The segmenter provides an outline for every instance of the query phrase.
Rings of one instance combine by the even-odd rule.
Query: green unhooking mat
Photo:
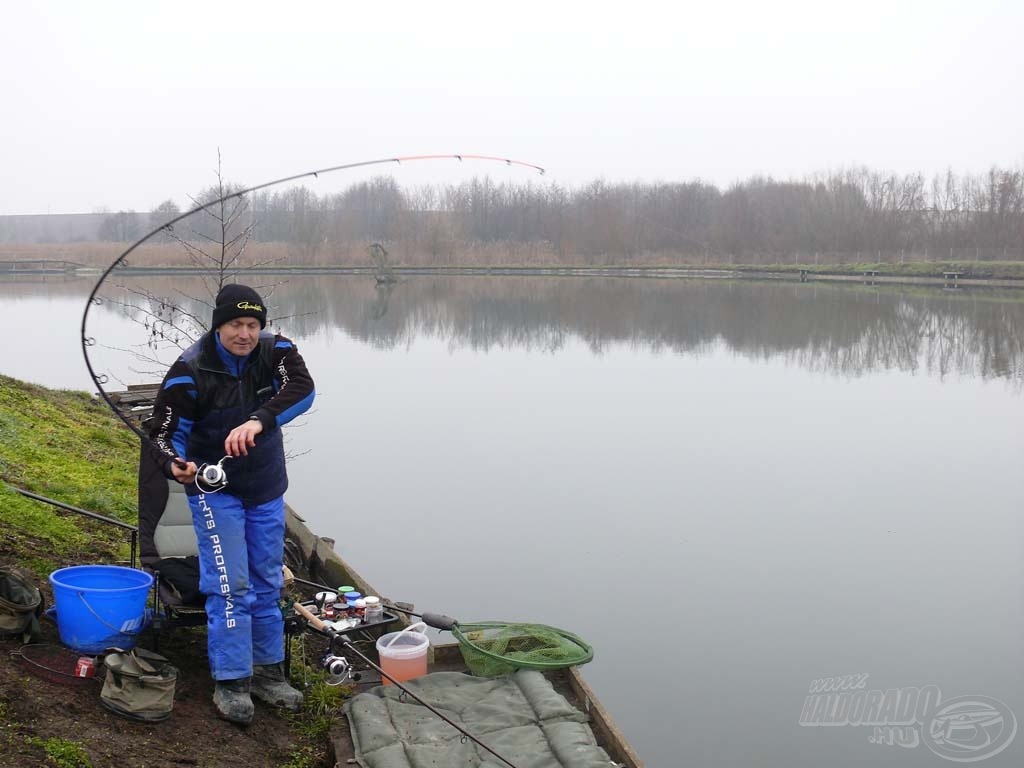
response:
[[[521,670],[509,676],[492,679],[479,678],[455,672],[437,672],[406,682],[407,687],[519,768],[607,768],[614,763],[596,743],[585,714],[575,709],[537,670]],[[343,707],[350,723],[357,761],[365,768],[434,768],[453,766],[472,768],[508,768],[504,763],[467,739],[464,744],[461,733],[393,686],[381,686],[351,698]]]

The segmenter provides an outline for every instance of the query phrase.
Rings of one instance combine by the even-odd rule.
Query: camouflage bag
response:
[[[38,619],[43,610],[43,601],[42,596],[31,575],[13,566],[0,566],[0,636],[20,635],[24,643],[38,641],[42,635]]]
[[[150,651],[138,648],[128,651],[114,648],[108,650],[104,659],[106,675],[100,696],[102,705],[117,714],[136,720],[147,722],[159,722],[167,719],[171,714],[178,669],[169,664],[166,658]]]

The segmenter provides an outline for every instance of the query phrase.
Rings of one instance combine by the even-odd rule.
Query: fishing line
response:
[[[173,225],[201,211],[208,211],[212,207],[233,199],[240,199],[245,195],[273,186],[312,177],[317,178],[323,174],[377,165],[432,160],[477,160],[503,163],[508,166],[520,166],[535,170],[543,175],[546,169],[531,163],[497,156],[470,154],[436,154],[430,155],[401,156],[356,162],[338,165],[285,177],[233,192],[216,199],[201,204],[165,222],[132,244],[104,270],[89,294],[82,317],[80,330],[83,355],[88,372],[96,387],[99,394],[119,419],[145,442],[149,443],[159,454],[164,454],[159,446],[117,406],[103,386],[110,380],[106,374],[97,372],[90,358],[89,349],[97,344],[96,339],[87,334],[87,325],[90,309],[103,303],[103,298],[97,295],[102,285],[116,268],[124,263],[127,256],[162,231],[171,229]]]

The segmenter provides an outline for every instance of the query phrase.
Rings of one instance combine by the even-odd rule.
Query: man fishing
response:
[[[150,436],[162,453],[156,454],[166,476],[185,484],[199,545],[200,589],[206,597],[209,663],[215,683],[213,702],[219,714],[227,720],[248,725],[254,715],[253,697],[295,711],[302,703],[302,694],[288,684],[284,668],[284,622],[278,603],[282,581],[285,516],[283,495],[288,485],[281,427],[308,409],[314,398],[314,383],[295,344],[285,337],[265,331],[267,312],[261,296],[251,287],[229,283],[217,293],[210,330],[179,357],[164,378],[155,406]],[[203,466],[223,467],[226,483],[215,472],[198,474]]]

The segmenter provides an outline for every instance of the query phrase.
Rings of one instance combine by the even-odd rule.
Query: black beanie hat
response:
[[[237,284],[227,284],[218,292],[216,299],[216,305],[213,311],[212,325],[214,329],[231,320],[241,317],[253,317],[259,321],[261,329],[266,327],[266,308],[262,299],[256,291],[248,286]]]

